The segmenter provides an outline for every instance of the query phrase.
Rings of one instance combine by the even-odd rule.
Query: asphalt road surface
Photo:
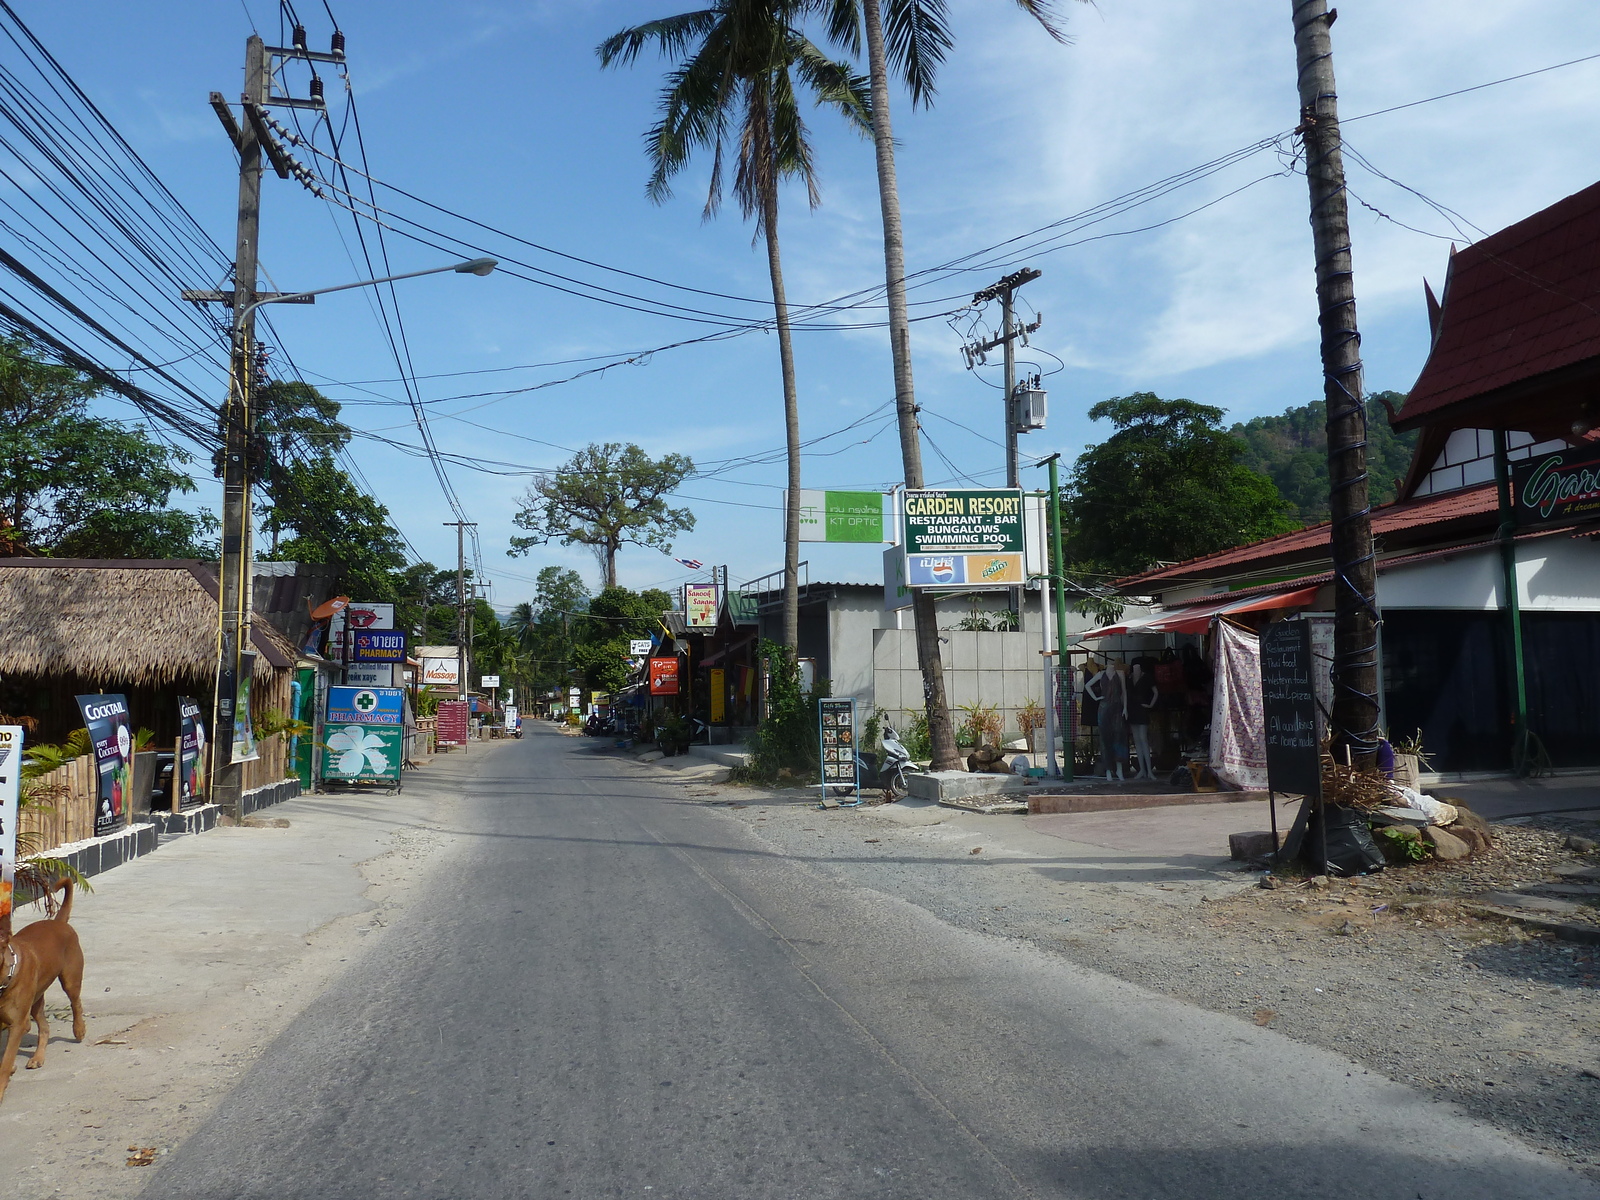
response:
[[[1333,1197],[1373,1200],[1598,1200],[1600,1187],[1485,1127],[1324,1051],[1114,980],[1012,940],[954,929],[921,909],[870,891],[840,889],[799,858],[778,855],[743,825],[650,774],[530,721],[523,741],[483,754],[460,819],[461,845],[438,866],[428,899],[413,906],[275,1042],[201,1130],[164,1161],[145,1197],[357,1198],[647,1197],[653,1200],[1054,1197],[1178,1200]]]

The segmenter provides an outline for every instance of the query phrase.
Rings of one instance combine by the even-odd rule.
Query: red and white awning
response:
[[[1080,641],[1124,634],[1203,633],[1208,629],[1212,620],[1219,616],[1274,609],[1301,608],[1313,603],[1321,584],[1316,584],[1292,590],[1256,595],[1244,598],[1212,598],[1190,605],[1167,609],[1158,613],[1088,631],[1079,635]]]

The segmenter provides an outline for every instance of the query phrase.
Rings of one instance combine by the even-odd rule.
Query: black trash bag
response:
[[[1383,870],[1387,861],[1373,839],[1365,816],[1352,808],[1328,804],[1309,815],[1302,846],[1301,858],[1317,873],[1332,876],[1351,876]],[[1324,844],[1324,826],[1326,830],[1326,840]]]

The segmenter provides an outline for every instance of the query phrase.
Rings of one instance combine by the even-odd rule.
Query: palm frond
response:
[[[857,131],[869,135],[871,131],[871,100],[870,79],[865,75],[855,72],[848,63],[828,58],[824,52],[802,35],[794,35],[790,49],[796,73],[804,84],[816,94],[816,104],[830,106],[838,110]]]
[[[653,43],[658,45],[663,56],[681,55],[697,37],[702,37],[723,16],[719,9],[707,9],[653,21],[621,31],[602,42],[596,50],[603,67],[632,64],[643,50]]]
[[[950,32],[946,0],[888,0],[885,13],[884,34],[886,52],[891,62],[896,65],[911,96],[913,107],[929,106],[936,92],[935,79],[946,53],[954,43]]]

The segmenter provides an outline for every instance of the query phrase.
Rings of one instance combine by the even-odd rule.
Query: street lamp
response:
[[[261,296],[235,308],[232,330],[232,365],[230,394],[225,414],[223,474],[224,489],[219,594],[219,629],[216,703],[213,718],[212,800],[227,807],[235,817],[242,817],[242,792],[240,772],[232,757],[241,675],[251,631],[251,600],[252,526],[248,460],[253,439],[254,419],[250,401],[250,346],[253,314],[257,308],[270,303],[313,303],[315,296],[447,272],[487,276],[498,266],[493,258],[476,258],[433,268],[305,291]],[[221,300],[230,298],[219,292],[185,292],[185,300]]]

